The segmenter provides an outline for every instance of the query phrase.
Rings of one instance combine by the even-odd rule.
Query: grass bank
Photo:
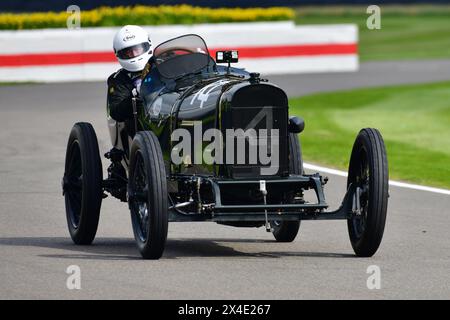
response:
[[[386,144],[391,178],[450,189],[450,81],[430,84],[399,86],[356,90],[332,93],[316,94],[290,100],[290,113],[301,116],[305,119],[306,126],[301,138],[304,160],[346,170],[353,142],[359,130],[364,127],[374,127],[380,129]]]
[[[359,26],[359,45],[360,57],[362,61],[375,60],[422,59],[450,58],[450,5],[408,5],[404,6],[381,6],[381,30],[369,30],[365,24],[369,16],[366,12],[367,6],[348,6],[306,7],[296,8],[296,24],[319,24],[354,23]]]

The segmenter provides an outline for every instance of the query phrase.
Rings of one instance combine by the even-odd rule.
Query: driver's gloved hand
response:
[[[108,78],[108,83],[107,108],[110,116],[115,120],[121,122],[125,121],[133,116],[132,97],[133,84],[127,76],[120,73]]]

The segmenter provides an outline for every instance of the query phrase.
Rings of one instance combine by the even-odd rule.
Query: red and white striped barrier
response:
[[[150,34],[154,45],[183,34],[194,33],[204,38],[213,57],[216,50],[225,49],[239,49],[240,62],[234,66],[266,74],[300,73],[342,71],[356,71],[358,67],[358,55],[357,50],[358,34],[356,25],[331,25],[297,26],[290,22],[272,22],[270,23],[236,23],[193,25],[159,26],[145,27]],[[0,31],[0,82],[21,81],[41,81],[48,82],[71,81],[86,81],[105,80],[107,76],[119,68],[112,50],[112,39],[118,28],[83,28],[79,30],[54,29],[15,31]]]

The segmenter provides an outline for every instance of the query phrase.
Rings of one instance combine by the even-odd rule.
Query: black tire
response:
[[[274,221],[270,224],[273,229],[273,234],[277,242],[290,242],[294,241],[298,233],[300,225],[300,221],[299,220],[295,221]],[[295,175],[303,174],[303,165],[301,149],[298,134],[294,133],[289,133],[289,148],[290,152],[289,159],[289,170],[290,174],[297,174]]]
[[[141,131],[136,134],[132,143],[131,150],[128,193],[129,191],[129,204],[131,215],[134,236],[139,250],[144,259],[159,259],[162,255],[164,250],[167,237],[168,227],[168,199],[166,173],[162,153],[158,139],[151,131]]]
[[[375,129],[367,128],[361,130],[358,135],[353,146],[349,167],[349,172],[347,185],[353,184],[361,190],[360,201],[360,214],[351,216],[353,217],[347,220],[348,228],[351,244],[356,255],[360,257],[370,257],[375,254],[381,242],[383,236],[387,212],[388,196],[388,165],[385,147],[383,139],[379,131]]]
[[[66,151],[65,170],[63,181],[63,192],[65,199],[66,214],[69,232],[74,243],[80,245],[86,245],[91,244],[95,237],[97,230],[103,193],[102,188],[102,166],[99,151],[97,137],[91,124],[87,123],[76,123],[73,127],[70,134]]]

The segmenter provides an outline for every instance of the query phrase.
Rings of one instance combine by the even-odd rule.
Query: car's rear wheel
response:
[[[300,221],[273,221],[271,225],[275,239],[279,242],[292,242],[296,237],[298,233],[300,225]],[[301,149],[298,134],[294,133],[290,133],[289,136],[289,168],[290,174],[298,175],[303,174],[303,165]],[[294,200],[291,195],[290,200]]]
[[[376,252],[381,242],[383,236],[386,218],[388,199],[388,166],[386,152],[384,142],[382,137],[378,130],[369,128],[361,130],[356,139],[353,148],[350,161],[348,179],[347,185],[352,184],[355,189],[353,200],[353,217],[347,220],[349,235],[352,246],[356,255],[362,257],[370,257]]]
[[[89,123],[76,123],[73,127],[70,134],[67,147],[65,163],[65,171],[62,183],[65,200],[66,214],[69,232],[74,243],[82,245],[91,244],[95,237],[98,225],[99,218],[102,199],[102,167],[97,139],[94,129]]]
[[[159,259],[163,253],[166,241],[168,229],[168,199],[166,175],[162,153],[158,139],[151,131],[141,131],[136,134],[131,147],[131,151],[128,192],[133,231],[138,248],[143,258],[148,259]]]

